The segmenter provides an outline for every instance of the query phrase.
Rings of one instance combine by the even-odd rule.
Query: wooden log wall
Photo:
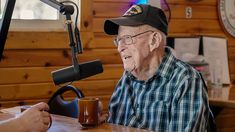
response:
[[[3,107],[7,107],[26,104],[32,104],[41,101],[47,101],[50,96],[59,88],[53,84],[50,71],[71,65],[71,56],[68,44],[68,37],[67,32],[21,32],[11,32],[9,33],[4,54],[4,58],[0,63],[0,105]],[[84,52],[82,55],[78,55],[79,62],[92,61],[90,60],[100,59],[104,65],[104,73],[79,81],[74,82],[73,85],[80,88],[84,93],[87,96],[99,97],[104,104],[105,110],[107,110],[108,102],[116,84],[123,72],[122,63],[116,50],[112,43],[113,38],[104,34],[103,29],[103,23],[106,18],[114,17],[122,15],[132,4],[136,0],[80,0],[80,10],[81,14],[80,23],[81,38],[84,46]],[[167,0],[170,6],[172,12],[172,16],[169,25],[169,36],[187,36],[206,35],[227,37],[228,41],[228,54],[231,83],[235,85],[235,38],[232,37],[224,31],[220,23],[217,10],[217,0],[204,0],[197,2],[191,2],[184,0]],[[216,120],[219,131],[224,132],[235,130],[235,110],[231,109],[224,109]],[[185,8],[189,6],[192,8],[192,19],[185,19]],[[70,93],[66,93],[65,97],[72,98],[74,95]],[[165,10],[166,14],[170,14],[167,10]]]
[[[18,105],[31,104],[42,101],[46,102],[59,87],[54,85],[51,76],[51,71],[71,65],[71,55],[69,47],[68,32],[23,32],[25,31],[17,32],[11,31],[8,35],[3,59],[0,63],[0,107],[9,107]],[[104,105],[104,109],[107,110],[108,103],[111,95],[116,84],[123,72],[123,70],[119,56],[115,48],[110,44],[110,48],[100,46],[103,42],[102,37],[98,37],[95,39],[93,28],[94,15],[93,14],[93,0],[81,0],[79,3],[81,8],[79,8],[81,13],[80,19],[80,32],[84,50],[84,54],[78,55],[79,63],[100,59],[103,63],[104,71],[103,73],[80,81],[76,81],[72,84],[79,88],[84,92],[85,96],[96,97],[100,98]],[[74,96],[74,93],[68,92],[64,96],[71,100]],[[99,43],[96,47],[95,45]]]

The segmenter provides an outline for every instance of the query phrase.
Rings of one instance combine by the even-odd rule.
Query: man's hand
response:
[[[106,122],[107,118],[108,118],[108,114],[107,113],[103,113],[102,111],[103,109],[103,105],[101,101],[99,101],[99,118],[98,116],[99,120],[99,124]]]
[[[17,117],[19,121],[19,126],[22,126],[24,130],[30,132],[34,131],[41,132],[47,131],[48,127],[49,124],[51,119],[50,120],[50,115],[47,111],[49,110],[49,106],[45,103],[41,102],[24,111],[22,114]]]

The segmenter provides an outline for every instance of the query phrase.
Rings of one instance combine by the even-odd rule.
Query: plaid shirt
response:
[[[175,58],[171,53],[170,49],[166,48],[165,54],[163,58],[162,62],[159,67],[154,76],[147,81],[140,81],[138,80],[128,72],[124,72],[123,76],[118,83],[112,96],[110,101],[109,108],[109,117],[108,122],[122,125],[140,128],[147,129],[154,131],[185,132],[201,132],[206,131],[207,121],[208,121],[209,113],[208,97],[206,89],[203,87],[203,83],[198,72],[187,64]]]

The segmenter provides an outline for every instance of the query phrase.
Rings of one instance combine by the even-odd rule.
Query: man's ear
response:
[[[150,43],[150,49],[151,53],[153,50],[158,48],[162,40],[162,35],[160,33],[156,32],[155,32],[152,37],[152,39]]]

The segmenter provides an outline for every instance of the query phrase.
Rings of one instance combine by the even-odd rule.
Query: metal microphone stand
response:
[[[67,1],[61,2],[59,2],[55,0],[39,0],[47,4],[56,9],[62,14],[66,16],[66,22],[67,28],[69,35],[69,39],[70,43],[69,45],[71,49],[72,57],[72,66],[70,66],[50,72],[52,73],[53,80],[56,85],[62,84],[68,82],[73,82],[73,81],[82,79],[87,77],[92,76],[99,73],[102,73],[103,71],[102,63],[98,60],[91,62],[82,64],[78,64],[78,61],[76,55],[77,53],[80,54],[82,53],[82,45],[80,39],[79,31],[76,25],[74,26],[77,28],[73,29],[76,31],[73,31],[72,27],[72,23],[71,16],[74,12],[74,7],[70,5],[65,5],[62,3],[71,3],[76,6],[77,11],[78,13],[78,8],[75,3]],[[77,16],[76,18],[76,24],[77,22]],[[76,43],[75,41],[76,39]]]
[[[74,40],[77,39],[75,40],[80,39],[78,35],[78,28],[76,32],[75,30],[75,35],[74,34],[72,28],[72,23],[71,16],[74,12],[74,7],[71,5],[64,5],[63,2],[59,2],[55,0],[39,0],[47,4],[56,9],[62,14],[66,16],[66,23],[69,35],[69,39],[70,43],[69,45],[71,49],[72,57],[72,66],[66,67],[65,68],[54,71],[52,71],[52,74],[53,80],[56,85],[67,82],[71,81],[78,80],[80,76],[80,67],[77,60],[76,53],[81,53],[82,51],[82,49],[80,41],[76,44]],[[75,37],[75,39],[73,38]]]
[[[57,85],[61,83],[70,82],[75,81],[73,80],[78,80],[80,75],[80,69],[76,55],[77,51],[76,53],[77,50],[75,45],[76,45],[74,37],[75,37],[72,28],[72,23],[71,16],[74,12],[74,10],[73,6],[69,5],[65,5],[61,4],[60,7],[60,13],[66,16],[66,23],[69,36],[70,45],[69,43],[69,45],[71,49],[72,57],[72,66],[71,66],[54,71],[52,71],[52,75],[54,83]]]
[[[66,23],[69,35],[69,41],[70,41],[69,45],[71,49],[72,57],[72,61],[75,73],[79,73],[79,68],[78,61],[76,55],[76,50],[77,50],[75,46],[76,44],[74,40],[74,35],[72,27],[72,23],[71,16],[74,12],[74,7],[70,5],[64,5],[64,12],[62,14],[66,16],[66,20],[65,24]]]

